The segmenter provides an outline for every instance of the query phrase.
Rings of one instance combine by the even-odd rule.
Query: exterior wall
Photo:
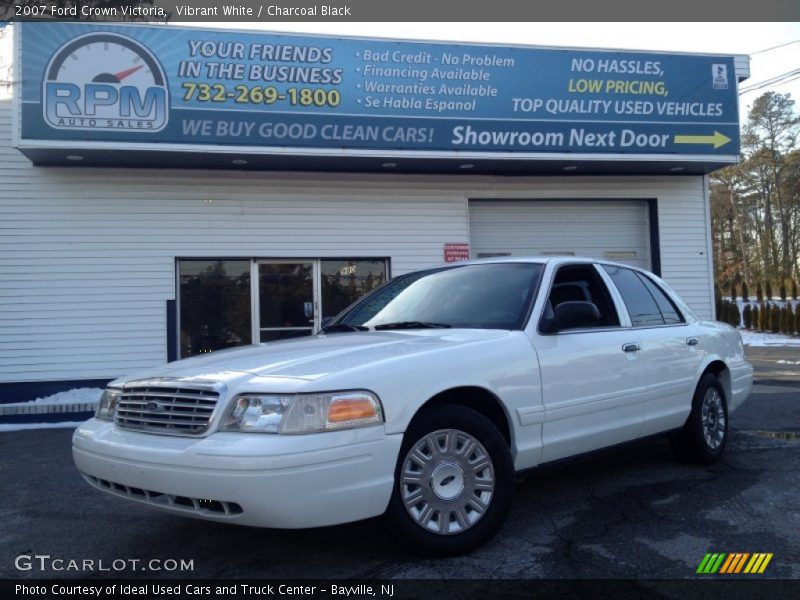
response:
[[[10,103],[0,101],[0,382],[109,378],[166,361],[166,301],[175,298],[175,257],[331,257],[354,256],[390,257],[393,275],[441,262],[444,242],[468,242],[468,200],[500,198],[658,198],[662,274],[702,317],[710,317],[712,309],[703,177],[570,177],[548,178],[291,173],[276,174],[230,171],[99,169],[76,167],[35,167],[10,145]]]
[[[0,382],[107,378],[166,361],[166,301],[175,298],[175,257],[329,257],[352,256],[389,257],[394,275],[442,261],[443,242],[468,242],[468,207],[463,196],[434,195],[424,186],[389,185],[358,176],[325,177],[311,174],[271,177],[256,173],[92,169],[76,167],[35,167],[9,144],[10,112],[0,112]]]

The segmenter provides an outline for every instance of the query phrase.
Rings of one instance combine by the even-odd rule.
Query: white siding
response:
[[[8,102],[0,102],[0,382],[106,378],[166,361],[166,301],[175,297],[175,257],[268,257],[385,256],[391,258],[393,275],[441,262],[444,242],[467,242],[469,234],[468,198],[571,198],[642,199],[658,197],[663,275],[703,317],[712,313],[702,177],[526,178],[514,177],[302,174],[176,170],[99,169],[82,167],[35,167],[10,145],[10,111]]]
[[[396,183],[376,185],[367,177],[343,176],[335,181],[316,175],[269,176],[256,173],[36,167],[9,145],[11,111],[1,110],[0,119],[0,381],[29,381],[110,377],[166,361],[166,300],[175,298],[175,257],[294,257],[359,256],[390,257],[393,275],[442,261],[444,242],[468,242],[468,208],[463,196],[434,195],[422,185],[412,190]]]

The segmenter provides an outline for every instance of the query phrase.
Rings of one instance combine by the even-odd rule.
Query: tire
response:
[[[479,546],[495,535],[507,518],[514,490],[514,467],[508,444],[494,424],[475,410],[456,405],[444,405],[428,409],[416,416],[405,433],[396,468],[394,488],[386,515],[401,541],[414,549],[437,555],[462,555]]]
[[[691,413],[682,430],[670,439],[672,449],[678,458],[687,462],[702,464],[710,464],[716,462],[722,455],[726,446],[728,435],[728,418],[727,403],[724,390],[717,376],[711,373],[705,373],[699,382],[693,398]]]

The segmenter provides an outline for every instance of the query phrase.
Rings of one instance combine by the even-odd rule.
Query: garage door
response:
[[[472,257],[544,255],[570,255],[602,258],[650,269],[648,205],[646,201],[501,201],[480,200],[470,202],[470,244]]]

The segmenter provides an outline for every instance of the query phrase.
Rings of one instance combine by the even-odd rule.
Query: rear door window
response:
[[[603,265],[603,269],[608,273],[621,295],[629,313],[632,325],[636,327],[665,325],[665,320],[655,299],[637,273],[630,269],[609,265]]]
[[[637,272],[636,274],[644,283],[656,302],[664,320],[665,324],[674,324],[683,323],[684,319],[673,302],[659,286],[647,276]]]

